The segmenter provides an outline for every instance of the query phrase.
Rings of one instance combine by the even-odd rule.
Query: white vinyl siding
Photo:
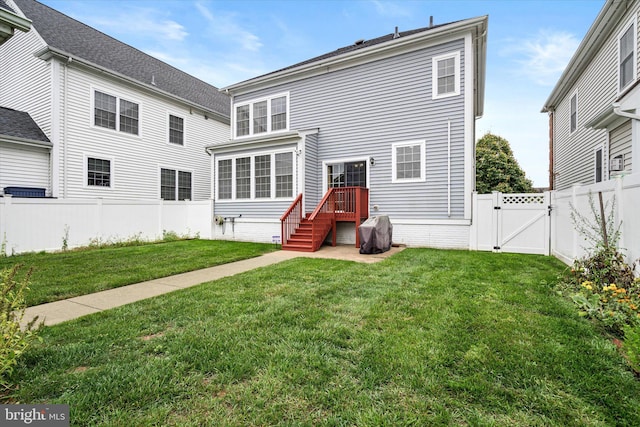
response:
[[[50,195],[50,189],[49,170],[50,172],[49,150],[38,148],[13,144],[7,144],[0,142],[0,158],[2,162],[0,169],[0,195],[5,187],[24,187],[45,188],[47,195]]]
[[[460,52],[456,52],[438,56],[432,59],[432,71],[433,75],[432,84],[432,95],[433,99],[437,99],[446,97],[455,96],[460,94]]]
[[[632,130],[631,119],[623,124],[610,131],[610,141],[609,154],[610,160],[622,155],[623,163],[623,171],[632,171]],[[614,171],[610,170],[611,175],[618,174],[622,171]]]
[[[413,141],[415,142],[400,143],[392,145],[392,180],[394,183],[407,182],[419,182],[425,180],[425,141]]]
[[[555,109],[553,120],[554,143],[553,148],[554,170],[554,190],[564,190],[575,184],[589,184],[595,181],[594,162],[594,150],[598,147],[605,147],[605,158],[608,154],[609,132],[605,129],[597,129],[587,128],[583,125],[612,107],[610,105],[620,97],[620,60],[619,49],[620,37],[633,25],[637,32],[636,17],[640,12],[640,2],[633,2],[616,27],[604,42],[602,46],[589,61],[585,69],[563,99],[559,101]],[[577,101],[577,128],[575,132],[570,131],[571,98],[575,93],[579,94]],[[609,176],[605,173],[602,178],[606,180]],[[637,57],[632,61],[637,62]]]
[[[216,158],[217,187],[216,196],[217,201],[252,199],[258,200],[291,199],[294,195],[295,186],[294,153],[290,151],[273,153],[258,153],[228,158]]]
[[[289,94],[285,93],[266,98],[251,100],[247,103],[238,103],[233,107],[234,115],[232,126],[235,138],[286,131],[289,129]]]

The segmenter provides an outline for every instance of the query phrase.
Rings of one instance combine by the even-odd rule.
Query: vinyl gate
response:
[[[473,202],[473,218],[470,247],[474,250],[478,250],[550,255],[550,193],[506,194],[496,192],[482,195],[474,194]]]

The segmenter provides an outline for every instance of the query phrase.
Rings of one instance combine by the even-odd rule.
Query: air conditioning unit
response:
[[[612,172],[623,171],[624,169],[624,159],[622,154],[610,159],[610,171]]]

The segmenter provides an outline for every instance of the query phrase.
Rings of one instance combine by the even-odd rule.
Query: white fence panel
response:
[[[134,237],[146,240],[155,240],[161,238],[164,231],[171,231],[181,235],[198,236],[202,238],[211,238],[212,205],[210,201],[166,202],[159,200],[144,200],[140,201],[128,200],[88,199],[39,199],[15,198],[6,196],[0,199],[0,236],[1,248],[9,255],[25,252],[47,250],[59,250],[65,245],[69,248],[87,245],[93,240],[110,241],[124,240]]]
[[[576,229],[571,217],[572,207],[578,212],[592,221],[593,217],[589,203],[589,197],[591,193],[598,213],[599,209],[598,193],[602,192],[604,202],[610,202],[615,196],[615,206],[616,222],[621,224],[621,239],[619,244],[629,263],[640,258],[640,174],[634,174],[595,184],[583,186],[577,185],[567,190],[552,192],[552,222],[553,226],[551,246],[552,254],[567,263],[586,255],[590,249],[590,244]]]

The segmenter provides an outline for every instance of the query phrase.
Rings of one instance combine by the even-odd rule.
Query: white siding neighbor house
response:
[[[26,113],[42,131],[44,137],[19,141],[19,130],[0,137],[0,195],[6,186],[42,189],[47,197],[155,200],[210,200],[211,177],[210,158],[203,147],[229,139],[229,97],[214,87],[200,80],[34,0],[0,0],[18,16],[33,23],[30,31],[16,33],[0,47],[0,107],[0,115]]]
[[[469,248],[469,232],[472,215],[471,202],[475,184],[475,120],[483,114],[487,16],[408,31],[396,31],[373,40],[360,40],[349,46],[277,71],[229,86],[221,90],[231,96],[231,132],[226,141],[208,145],[214,172],[212,184],[215,215],[218,220],[213,232],[216,238],[261,241],[281,241],[286,249],[315,250],[328,235],[339,243],[355,243],[355,227],[370,215],[388,215],[393,225],[393,241],[400,244],[457,248]]]
[[[640,173],[640,95],[638,51],[640,0],[607,0],[546,102],[542,111],[550,114],[550,185],[552,189],[563,190],[577,184],[586,185],[606,181],[620,175]]]

